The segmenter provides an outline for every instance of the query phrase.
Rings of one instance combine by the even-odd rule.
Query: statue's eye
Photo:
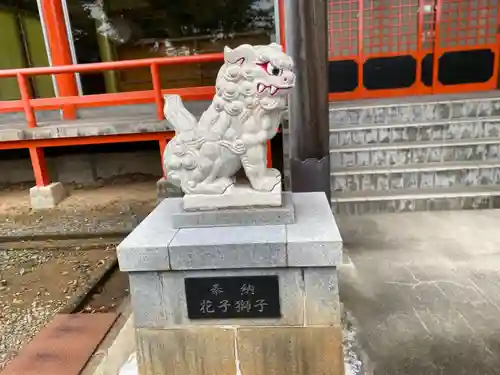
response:
[[[266,68],[267,73],[274,76],[278,76],[282,75],[283,71],[282,69],[276,67],[269,62],[268,61]]]

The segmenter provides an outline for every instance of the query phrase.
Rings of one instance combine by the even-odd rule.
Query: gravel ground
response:
[[[47,251],[27,250],[0,251],[0,371],[31,338],[52,319],[55,314],[67,306],[69,301],[85,291],[90,280],[96,277],[106,267],[116,259],[115,248],[111,246],[103,250],[76,251],[72,250]]]
[[[90,280],[102,272],[105,267],[116,260],[115,246],[110,245],[91,250],[86,248],[85,242],[72,244],[64,249],[53,249],[50,241],[42,245],[37,240],[37,245],[30,249],[30,244],[21,242],[11,247],[10,240],[0,247],[0,371],[35,334],[49,322],[56,313],[67,306],[69,301],[81,294],[87,289]],[[109,232],[126,232],[131,230],[152,210],[156,203],[156,185],[154,181],[118,181],[121,183],[92,189],[73,189],[68,197],[55,209],[36,212],[31,211],[29,205],[29,191],[21,186],[0,190],[0,238],[8,237],[14,240],[20,236]],[[103,300],[103,297],[90,305],[97,310]],[[118,283],[116,289],[124,283]]]
[[[154,181],[132,183],[125,185],[114,185],[91,189],[74,189],[70,191],[70,196],[64,200],[55,209],[39,211],[31,211],[29,205],[29,191],[20,188],[0,191],[0,237],[57,234],[110,232],[123,232],[131,231],[156,206],[156,185]]]

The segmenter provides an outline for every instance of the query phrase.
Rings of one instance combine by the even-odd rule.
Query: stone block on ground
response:
[[[198,212],[186,210],[185,203],[189,196],[165,199],[117,248],[121,269],[129,272],[131,298],[138,343],[139,373],[143,375],[225,374],[343,375],[342,333],[338,292],[337,267],[342,261],[342,239],[324,193],[286,193],[278,195],[285,205],[246,209],[237,208]],[[293,223],[257,225],[270,220],[265,212],[274,214],[292,206]],[[195,201],[199,208],[215,208],[207,200]],[[250,202],[244,196],[235,202]],[[230,210],[237,218],[225,216]],[[196,225],[194,227],[175,228],[184,225]],[[252,291],[245,292],[248,284]],[[240,225],[233,225],[237,219]]]
[[[59,182],[55,182],[45,186],[35,186],[30,189],[30,205],[33,210],[48,209],[56,207],[67,195],[66,191],[63,185]]]
[[[214,327],[189,327],[178,329],[154,330],[141,328],[137,330],[139,373],[143,375],[190,375],[195,374],[218,375],[252,374],[301,375],[342,375],[344,371],[342,341],[342,331],[340,327]]]

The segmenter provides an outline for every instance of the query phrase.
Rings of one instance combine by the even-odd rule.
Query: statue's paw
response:
[[[238,139],[234,141],[232,145],[234,150],[235,154],[240,155],[244,154],[246,152],[246,148],[244,143],[242,140]]]
[[[185,141],[184,144],[184,146],[197,149],[201,147],[206,141],[203,137],[201,137],[194,139]]]
[[[269,175],[258,179],[254,179],[251,182],[252,187],[256,190],[261,191],[269,192],[273,190],[281,181],[281,176],[269,176]]]

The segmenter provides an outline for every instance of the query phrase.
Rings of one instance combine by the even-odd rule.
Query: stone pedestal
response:
[[[315,375],[343,374],[342,336],[336,266],[342,262],[342,240],[324,193],[284,193],[282,207],[193,212],[183,211],[182,198],[167,198],[117,247],[121,270],[129,273],[131,295],[135,318],[140,375],[233,375],[238,374]]]
[[[55,182],[45,186],[35,186],[30,189],[30,206],[33,210],[50,209],[55,207],[67,196],[67,192],[61,182]]]

